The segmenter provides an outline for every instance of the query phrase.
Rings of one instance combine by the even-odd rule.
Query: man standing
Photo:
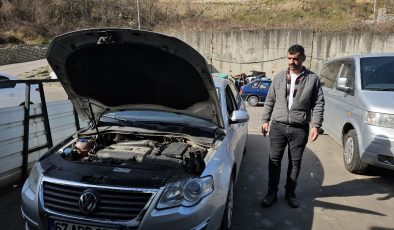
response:
[[[324,101],[323,93],[318,76],[314,73],[307,69],[302,65],[306,58],[304,48],[300,45],[292,45],[288,50],[288,69],[278,74],[274,79],[264,104],[262,132],[264,136],[269,132],[270,143],[269,164],[269,173],[268,192],[262,202],[262,207],[270,207],[277,199],[277,194],[281,168],[281,163],[286,146],[288,147],[288,156],[289,160],[288,164],[285,197],[290,207],[297,208],[299,204],[295,194],[296,187],[301,165],[302,156],[308,139],[308,134],[310,129],[309,140],[312,141],[316,140],[319,134],[319,129],[323,121]],[[269,123],[271,120],[271,128]]]

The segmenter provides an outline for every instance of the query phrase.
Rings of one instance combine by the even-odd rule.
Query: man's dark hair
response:
[[[305,57],[305,53],[304,48],[300,45],[297,44],[290,46],[288,50],[288,53],[293,55],[297,53],[300,53],[300,55]]]

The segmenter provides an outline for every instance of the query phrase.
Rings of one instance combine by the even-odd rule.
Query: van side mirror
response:
[[[346,87],[347,79],[348,78],[338,78],[337,83],[336,81],[336,86],[335,86],[337,90],[343,91],[349,93],[351,90],[351,88],[347,86]]]

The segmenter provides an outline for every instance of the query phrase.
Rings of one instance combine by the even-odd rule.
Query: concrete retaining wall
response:
[[[47,47],[45,46],[21,46],[17,45],[19,46],[10,46],[12,47],[4,46],[0,46],[0,65],[4,65],[32,61],[42,59],[46,58],[45,57]]]
[[[305,65],[315,71],[319,71],[320,65],[324,59],[362,53],[379,53],[394,52],[394,34],[350,33],[318,33],[308,30],[258,30],[254,31],[239,31],[217,32],[208,31],[200,32],[185,31],[169,33],[171,35],[179,38],[192,46],[202,54],[213,67],[212,72],[224,72],[233,74],[248,73],[252,70],[266,71],[267,75],[272,77],[279,71],[287,67],[286,51],[289,46],[296,43],[303,45],[306,49],[307,59]],[[0,65],[13,63],[40,59],[44,57],[46,51],[45,47],[18,47],[10,49],[0,48]]]
[[[261,30],[257,31],[242,31],[220,32],[178,32],[170,34],[188,43],[200,52],[214,68],[213,71],[225,72],[233,74],[248,73],[252,70],[261,70],[266,72],[268,76],[272,77],[281,70],[287,67],[286,51],[289,46],[296,43],[304,46],[307,55],[307,59],[305,65],[315,71],[318,71],[323,60],[330,58],[345,56],[364,53],[381,53],[394,52],[394,34],[349,33],[318,33],[307,30]]]

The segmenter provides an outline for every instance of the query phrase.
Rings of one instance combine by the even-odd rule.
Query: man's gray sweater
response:
[[[287,88],[286,90],[287,78],[287,71],[284,71],[278,74],[274,79],[271,85],[266,99],[264,105],[263,113],[262,117],[263,123],[268,122],[271,120],[292,125],[308,125],[311,121],[312,127],[321,127],[323,121],[324,103],[324,98],[323,93],[318,75],[306,69],[305,69],[303,78],[299,84],[299,87],[290,110],[288,109]]]

